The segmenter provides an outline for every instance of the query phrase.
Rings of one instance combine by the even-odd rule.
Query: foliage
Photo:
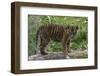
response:
[[[80,49],[78,48],[86,49],[87,47],[87,34],[88,30],[87,29],[88,25],[88,21],[87,17],[80,17],[66,16],[41,16],[29,15],[28,18],[28,50],[29,50],[28,54],[31,55],[36,53],[36,43],[35,45],[36,41],[35,43],[36,39],[36,32],[38,28],[42,25],[53,24],[57,24],[66,26],[69,25],[78,26],[79,28],[78,32],[74,39],[75,40],[72,40],[71,44],[71,48],[74,49]],[[49,52],[58,51],[62,50],[62,46],[61,45],[59,42],[51,42],[50,45],[50,47],[48,47]]]

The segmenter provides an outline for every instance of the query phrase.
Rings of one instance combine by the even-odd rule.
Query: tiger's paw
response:
[[[68,56],[66,56],[66,59],[70,59],[70,57]]]
[[[41,51],[41,55],[48,55],[48,53],[43,51],[42,53]]]

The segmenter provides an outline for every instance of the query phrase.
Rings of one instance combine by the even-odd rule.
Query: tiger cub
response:
[[[48,44],[51,40],[56,41],[58,41],[62,43],[63,51],[65,57],[67,58],[70,47],[70,40],[74,38],[73,37],[76,35],[78,28],[78,26],[69,26],[65,27],[60,25],[54,24],[49,24],[46,26],[40,26],[38,30],[37,29],[36,40],[36,44],[39,51],[42,55],[46,55],[47,53],[45,50]]]

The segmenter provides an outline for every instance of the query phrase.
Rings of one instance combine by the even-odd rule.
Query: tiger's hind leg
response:
[[[43,55],[47,55],[48,54],[45,49],[46,49],[47,46],[49,42],[49,40],[41,39],[40,46],[40,53]]]
[[[71,58],[68,56],[69,46],[69,42],[64,40],[62,41],[63,51],[64,55],[66,59],[67,59]]]

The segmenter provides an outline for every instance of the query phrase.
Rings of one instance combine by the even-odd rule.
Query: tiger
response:
[[[68,56],[68,52],[70,51],[70,42],[74,37],[77,33],[78,27],[79,26],[72,26],[68,25],[65,27],[64,25],[52,24],[47,24],[49,25],[44,25],[40,26],[38,30],[37,29],[36,38],[36,45],[39,51],[38,52],[42,55],[47,55],[48,54],[46,50],[45,50],[47,46],[51,40],[54,41],[61,42],[63,49],[64,57],[66,58],[70,57]]]

